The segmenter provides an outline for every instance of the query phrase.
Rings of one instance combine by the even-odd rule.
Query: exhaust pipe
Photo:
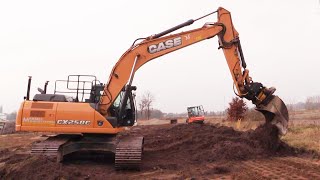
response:
[[[44,94],[48,93],[47,92],[47,88],[49,81],[46,81],[44,87]]]
[[[25,97],[24,98],[25,100],[29,100],[30,98],[30,92],[31,84],[32,76],[29,76],[28,82],[27,93]]]

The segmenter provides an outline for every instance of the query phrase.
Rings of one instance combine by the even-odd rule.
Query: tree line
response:
[[[289,111],[298,110],[318,110],[316,109],[320,110],[320,97],[319,95],[317,96],[310,96],[306,98],[305,102],[291,103],[289,103],[287,104],[288,108]]]
[[[186,117],[188,112],[180,113],[165,113],[158,109],[153,108],[153,104],[155,100],[154,95],[150,91],[146,91],[139,100],[137,104],[137,115],[136,113],[138,119],[150,119],[156,118],[158,119],[169,118]],[[260,119],[264,117],[259,114],[261,113],[256,113],[254,109],[248,109],[245,103],[242,99],[237,98],[233,98],[229,105],[228,109],[224,111],[212,111],[206,112],[206,116],[225,115],[229,115],[229,117],[233,117],[229,120],[234,120],[245,117],[251,119]],[[288,109],[289,111],[296,110],[320,110],[320,96],[310,96],[306,98],[305,102],[293,103],[287,103]],[[15,120],[16,118],[17,112],[15,111],[10,113],[6,114],[6,120]],[[4,109],[0,105],[0,110]]]

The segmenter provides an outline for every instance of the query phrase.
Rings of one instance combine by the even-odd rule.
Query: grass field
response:
[[[320,126],[318,125],[299,125],[295,126],[291,126],[289,129],[288,133],[284,136],[281,138],[290,145],[296,147],[308,149],[318,151],[316,152],[320,153]]]

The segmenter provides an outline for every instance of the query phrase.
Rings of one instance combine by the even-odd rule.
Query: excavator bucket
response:
[[[287,132],[288,128],[288,124],[289,116],[287,108],[283,101],[277,96],[273,95],[272,94],[269,98],[268,102],[263,105],[260,105],[256,107],[256,110],[261,112],[265,116],[266,122],[266,123],[270,123],[276,126],[279,130],[279,134],[281,135],[285,135]]]

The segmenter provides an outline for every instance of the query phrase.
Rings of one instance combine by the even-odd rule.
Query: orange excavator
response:
[[[102,84],[91,75],[92,80],[82,80],[80,75],[69,76],[66,81],[68,90],[77,95],[72,98],[55,90],[54,94],[47,94],[45,90],[30,99],[30,93],[31,77],[29,80],[27,94],[19,109],[16,121],[16,131],[49,132],[58,134],[32,146],[32,153],[39,154],[56,155],[59,162],[65,155],[79,151],[94,151],[111,152],[115,154],[115,169],[140,169],[143,147],[143,137],[117,134],[134,125],[136,115],[133,92],[137,88],[131,84],[136,71],[144,64],[156,58],[188,46],[217,36],[219,40],[219,47],[224,53],[234,84],[236,96],[250,100],[256,105],[256,109],[265,115],[266,123],[271,123],[278,127],[280,134],[286,134],[288,122],[288,111],[282,100],[273,94],[275,89],[266,87],[261,83],[253,81],[249,74],[242,50],[238,33],[233,25],[230,12],[223,8],[219,8],[218,10],[197,19],[193,19],[157,34],[135,40],[131,47],[124,53],[112,69],[109,79],[106,84]],[[217,22],[204,24],[201,28],[170,35],[166,35],[181,28],[192,24],[196,21],[215,13],[219,16]],[[84,99],[81,95],[88,94],[88,98]]]

